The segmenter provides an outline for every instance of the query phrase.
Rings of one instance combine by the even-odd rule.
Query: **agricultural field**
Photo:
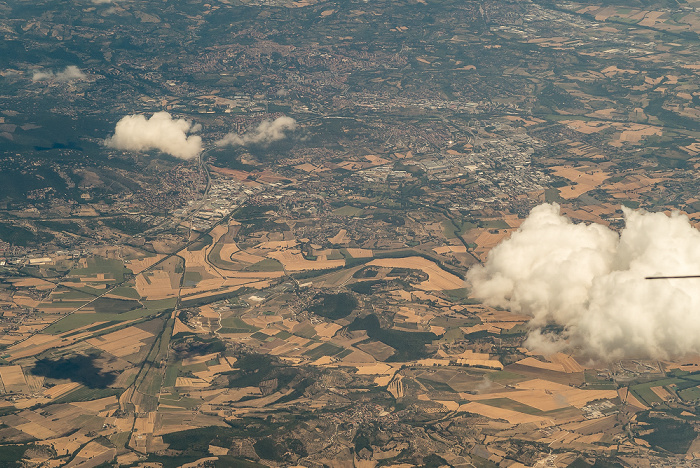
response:
[[[467,0],[168,2],[77,2],[3,2],[0,11],[0,140],[4,153],[0,160],[0,466],[137,467],[482,467],[691,466],[700,460],[700,357],[596,354],[586,347],[601,330],[575,339],[582,322],[571,325],[566,280],[544,260],[558,240],[539,235],[533,270],[553,277],[498,300],[480,293],[469,272],[505,251],[520,276],[514,280],[494,274],[493,290],[537,277],[501,244],[525,231],[529,212],[543,203],[556,203],[567,229],[619,235],[633,208],[667,214],[690,229],[700,227],[700,26],[699,1],[601,0],[508,2]],[[126,146],[118,136],[130,120],[143,133],[161,118],[183,138]],[[653,242],[669,233],[644,228],[645,259],[668,259],[685,243]],[[564,301],[540,301],[539,292],[562,279]],[[609,316],[623,317],[648,305],[615,303]],[[566,321],[545,312],[539,321],[529,314],[554,305],[566,310]],[[563,255],[575,278],[589,263]],[[628,342],[644,349],[646,337]],[[661,320],[652,331],[667,331]]]

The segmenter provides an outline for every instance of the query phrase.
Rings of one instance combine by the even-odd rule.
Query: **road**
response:
[[[211,187],[211,175],[209,167],[206,161],[206,154],[214,148],[210,148],[204,150],[199,156],[199,162],[200,170],[206,175],[206,187],[202,197],[198,204],[188,216],[180,217],[181,216],[167,218],[159,224],[145,231],[142,235],[154,234],[163,230],[171,228],[180,224],[183,220],[192,219],[202,208],[208,199],[209,194]]]

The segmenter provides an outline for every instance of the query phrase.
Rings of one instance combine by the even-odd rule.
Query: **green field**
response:
[[[343,254],[338,250],[337,249],[333,249],[329,255],[327,255],[327,260],[341,260],[345,258]]]
[[[121,432],[109,436],[108,438],[111,443],[115,445],[115,447],[120,448],[125,447],[131,436],[131,432]]]
[[[559,203],[563,202],[564,200],[560,195],[559,189],[555,188],[545,189],[545,201],[548,203],[556,202]]]
[[[670,378],[634,385],[629,387],[630,392],[632,392],[634,396],[642,402],[650,406],[653,403],[662,403],[663,400],[656,395],[651,389],[651,387],[666,386],[682,382],[684,380],[677,378]]]
[[[88,268],[77,268],[70,271],[70,276],[91,277],[95,276],[100,273],[104,273],[106,278],[114,279],[116,284],[123,281],[125,274],[132,273],[124,265],[121,260],[103,258],[101,257],[92,257],[87,260]]]
[[[455,219],[456,227],[451,220],[442,220],[443,232],[444,236],[448,239],[456,238],[463,235],[470,230],[476,228],[477,224],[470,221],[464,220],[459,221]]]
[[[150,311],[154,313],[164,311],[164,310],[174,308],[177,302],[177,298],[170,298],[166,299],[147,301],[142,301],[145,307]]]
[[[617,384],[608,380],[603,379],[599,379],[595,370],[586,369],[584,372],[584,378],[587,388],[599,390],[610,389],[617,389]]]
[[[427,378],[417,377],[416,380],[420,382],[431,390],[439,392],[456,393],[454,389],[448,384],[444,382],[435,381]]]
[[[202,236],[189,246],[187,248],[188,251],[199,251],[203,249],[212,244],[213,238],[208,234]]]
[[[249,266],[244,270],[249,271],[260,272],[264,272],[283,271],[283,266],[279,261],[275,259],[265,259]]]
[[[173,363],[167,366],[163,386],[166,387],[174,387],[181,368],[180,363]]]
[[[485,378],[494,382],[505,384],[511,384],[528,380],[526,377],[516,373],[508,371],[495,371],[497,372],[492,372],[485,375]]]
[[[486,220],[482,222],[480,222],[481,227],[488,229],[510,229],[511,227],[503,220]]]
[[[480,403],[504,409],[515,411],[526,414],[533,415],[542,415],[545,413],[543,411],[538,409],[507,398],[493,398],[495,399],[479,400],[479,404]]]
[[[142,309],[133,310],[119,314],[109,313],[80,314],[78,313],[69,315],[44,329],[41,333],[48,334],[60,334],[66,332],[97,322],[120,322],[143,318],[164,310],[164,308],[152,309]]]
[[[679,397],[686,401],[697,400],[695,399],[700,399],[700,388],[696,387],[692,387],[678,391]]]
[[[122,297],[133,299],[139,299],[140,297],[138,293],[134,288],[126,286],[120,286],[110,291],[110,295],[111,294]]]
[[[179,395],[164,395],[160,397],[160,404],[171,406],[175,406],[190,410],[196,409],[198,406],[202,404],[202,400],[187,397],[183,397]]]
[[[313,359],[317,359],[323,356],[332,356],[337,354],[344,350],[343,348],[329,343],[324,343],[319,346],[313,349],[305,351],[304,355],[308,356]]]
[[[221,258],[221,251],[224,245],[223,243],[219,242],[212,249],[209,253],[207,258],[210,263],[215,266],[223,269],[232,270],[236,270],[241,268],[245,264],[231,262],[230,259],[225,259]]]
[[[233,316],[228,318],[222,319],[221,323],[222,327],[221,333],[251,333],[255,332],[259,330],[257,327],[250,325],[242,320],[240,317]]]
[[[261,332],[256,332],[251,335],[251,338],[261,341],[271,341],[271,336]]]
[[[452,328],[454,329],[447,330],[444,335],[440,338],[440,342],[452,343],[452,342],[464,339],[464,333],[458,328]]]
[[[198,364],[193,364],[185,366],[181,366],[180,368],[183,373],[196,372],[201,372],[206,371],[208,370],[208,366],[204,363],[196,363]]]
[[[75,309],[80,307],[88,303],[91,299],[90,300],[80,301],[65,301],[59,300],[49,303],[42,303],[40,307],[47,308],[68,308]]]
[[[108,321],[110,322],[105,322],[88,328],[76,331],[70,333],[65,335],[65,337],[74,336],[72,335],[88,332],[92,332],[110,327],[122,322],[118,321]]]
[[[124,390],[124,389],[107,388],[105,389],[93,389],[81,386],[65,395],[51,402],[56,404],[63,403],[89,401],[108,397],[113,395],[119,397]]]
[[[365,213],[363,209],[347,205],[336,209],[331,212],[337,216],[346,216],[350,217],[359,216]]]
[[[184,278],[184,282],[185,286],[190,287],[196,286],[196,284],[202,280],[202,276],[201,273],[194,271],[186,271],[185,274]]]

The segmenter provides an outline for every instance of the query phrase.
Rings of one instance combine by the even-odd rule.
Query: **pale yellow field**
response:
[[[578,184],[576,185],[566,186],[558,189],[561,197],[568,200],[577,198],[591,190],[595,188],[587,185]]]
[[[134,432],[143,433],[153,433],[155,424],[157,412],[149,412],[146,417],[140,417],[136,418],[134,425]]]
[[[126,265],[134,274],[138,274],[158,261],[166,255],[159,254],[151,257],[147,257],[142,259],[132,260],[128,263]]]
[[[19,295],[14,295],[12,298],[13,302],[19,306],[35,308],[40,304],[40,301],[31,298],[27,296]]]
[[[350,242],[351,242],[351,238],[347,235],[347,230],[345,229],[340,229],[338,233],[333,237],[329,238],[328,241],[333,244],[341,244],[339,245],[346,244]]]
[[[286,339],[284,344],[273,349],[270,353],[278,356],[299,354],[305,350],[307,344],[311,342],[311,340],[296,336],[291,337]]]
[[[547,422],[551,420],[539,416],[529,415],[506,409],[498,408],[473,401],[468,403],[460,405],[459,410],[482,415],[492,419],[502,419],[507,421],[512,424],[537,423]]]
[[[374,256],[373,251],[369,249],[353,248],[346,248],[347,252],[354,258],[369,258]]]
[[[417,285],[418,289],[431,290],[450,290],[460,288],[464,286],[464,280],[442,269],[435,263],[422,257],[412,257],[392,259],[376,259],[368,264],[371,265],[394,268],[410,268],[422,270],[429,276],[429,279]]]
[[[91,438],[86,436],[85,433],[79,432],[64,437],[48,439],[48,440],[37,442],[41,445],[51,446],[56,451],[57,455],[62,456],[71,454],[77,451],[82,446],[89,442]]]
[[[231,260],[245,263],[254,264],[261,261],[265,259],[264,257],[260,256],[244,251],[239,250],[231,255]],[[223,253],[223,248],[222,251]]]
[[[183,359],[182,364],[184,366],[188,366],[192,365],[206,362],[218,357],[218,353],[212,353],[206,355]]]
[[[9,392],[20,391],[25,387],[27,383],[21,366],[17,365],[12,366],[0,366],[0,377],[4,386],[6,391]]]
[[[472,241],[478,245],[477,252],[480,256],[486,253],[510,235],[513,230],[502,229],[496,230],[499,232],[490,232],[493,230],[485,229],[475,229],[470,233]]]
[[[664,401],[672,400],[675,397],[662,386],[654,386],[656,387],[652,387],[649,389],[653,392],[660,398]]]
[[[75,464],[69,463],[66,468],[71,468],[81,466],[81,463],[86,463],[82,466],[92,466],[88,464],[91,462],[95,464],[111,460],[116,454],[116,448],[109,448],[95,441],[91,441],[78,453],[73,461]]]
[[[559,363],[543,362],[533,357],[528,357],[516,362],[516,364],[547,370],[560,372],[564,372],[564,367]]]
[[[31,277],[27,278],[13,278],[5,280],[17,287],[33,287],[41,290],[56,288],[56,284],[50,282],[39,278],[34,278]]]
[[[183,250],[178,254],[185,259],[187,268],[202,268],[209,276],[218,277],[222,276],[219,272],[219,270],[209,264],[205,259],[208,254],[205,250],[195,251],[191,251]]]
[[[162,270],[155,270],[148,273],[148,281],[145,275],[140,275],[136,277],[135,284],[138,294],[142,297],[151,300],[159,300],[177,296],[178,290],[172,288],[171,279],[167,272]]]
[[[546,381],[547,385],[536,384],[531,386],[531,381],[516,385],[519,391],[492,392],[476,395],[464,394],[465,398],[475,401],[486,400],[497,398],[507,398],[543,411],[550,411],[571,406],[581,408],[591,401],[599,399],[611,399],[617,397],[617,392],[613,390],[582,390]],[[540,388],[526,388],[534,386]]]
[[[210,235],[214,241],[211,246],[207,248],[210,249],[219,242],[220,238],[228,232],[228,226],[226,225],[218,225],[210,232],[209,236]]]
[[[179,318],[176,318],[174,324],[173,335],[175,335],[181,332],[192,332],[192,329],[179,320]]]
[[[87,340],[88,343],[96,347],[117,357],[121,357],[136,353],[145,345],[145,340],[153,336],[152,334],[133,326],[98,337]]]
[[[175,387],[189,387],[204,388],[209,386],[209,383],[207,381],[197,378],[177,377]]]
[[[39,439],[47,439],[57,436],[56,432],[48,428],[43,424],[36,422],[30,422],[18,425],[14,428]]]
[[[397,369],[388,364],[384,363],[377,363],[369,365],[360,365],[356,367],[358,368],[357,375],[393,375]]]
[[[583,372],[585,369],[571,356],[561,353],[557,353],[549,357],[550,361],[557,364],[561,365],[565,373],[574,373]]]
[[[638,143],[643,139],[647,137],[652,135],[661,136],[663,132],[661,128],[648,126],[639,124],[632,124],[629,129],[623,130],[619,137],[619,141],[623,142],[627,142]]]
[[[342,364],[346,366],[355,366],[364,364],[368,363],[372,363],[376,361],[370,354],[360,350],[354,350],[351,354],[341,359]]]
[[[48,389],[45,389],[43,393],[47,398],[54,399],[67,393],[71,391],[80,386],[80,384],[75,382],[68,382],[70,383],[60,384],[56,385]]]
[[[432,249],[438,254],[443,255],[449,253],[466,253],[467,251],[466,246],[462,245],[450,245],[446,246],[436,247]]]
[[[583,171],[567,166],[552,166],[555,175],[568,179],[577,184],[567,187],[563,187],[559,189],[562,198],[569,199],[577,198],[580,195],[596,188],[606,179],[610,177],[609,173],[597,170]]]
[[[71,403],[73,405],[83,410],[87,410],[96,414],[101,412],[109,406],[113,406],[118,405],[118,399],[114,396],[107,397],[95,400],[83,402]]]
[[[8,353],[11,355],[9,360],[15,360],[24,357],[31,356],[58,345],[65,340],[58,337],[49,335],[36,334],[24,341],[8,348]]]
[[[412,301],[413,299],[412,293],[408,291],[402,290],[393,290],[395,291],[391,291],[391,295],[395,297],[396,298],[407,301]]]
[[[596,223],[605,225],[609,225],[609,221],[602,219],[597,215],[590,212],[590,211],[581,209],[577,210],[574,210],[566,207],[562,207],[561,214],[577,221],[583,221],[589,223]]]
[[[560,395],[566,399],[568,405],[580,408],[586,405],[591,401],[602,399],[613,399],[617,397],[617,390],[586,390],[539,379],[532,380],[515,384],[515,387],[520,390],[528,390],[545,393],[550,392],[552,397]],[[526,399],[521,402],[528,404]]]
[[[610,419],[615,419],[616,417],[615,415],[611,415],[603,418],[573,422],[568,424],[564,424],[559,426],[561,428],[568,431],[582,431],[591,426],[599,424],[604,421]]]
[[[338,330],[342,328],[341,326],[335,323],[321,323],[315,327],[316,332],[319,337],[323,339],[329,339],[333,337]]]
[[[215,365],[210,365],[206,371],[194,372],[194,375],[199,378],[208,382],[210,382],[219,374],[225,372],[231,371],[232,368],[229,366],[226,360],[220,360],[221,364]]]
[[[665,22],[669,15],[665,12],[656,11],[652,11],[647,13],[642,20],[638,23],[640,26],[655,27],[659,23]],[[663,19],[660,18],[665,15],[667,17]]]
[[[235,242],[224,243],[220,251],[220,259],[224,261],[230,261],[233,254],[241,252],[240,248],[239,248]]]

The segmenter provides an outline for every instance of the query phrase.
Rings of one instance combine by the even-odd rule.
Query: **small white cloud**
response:
[[[202,138],[195,135],[188,135],[188,133],[202,129],[200,124],[193,125],[191,121],[183,119],[173,119],[168,112],[157,112],[149,120],[143,115],[138,114],[125,116],[116,124],[114,135],[104,141],[105,145],[112,148],[136,152],[152,150],[157,150],[180,159],[191,159],[199,155],[202,150]]]
[[[32,78],[33,81],[40,81],[53,79],[56,75],[52,72],[45,72],[35,71]]]
[[[75,65],[68,66],[62,71],[55,73],[52,71],[35,71],[32,78],[33,81],[41,81],[50,80],[63,82],[81,80],[85,79],[86,75]]]
[[[273,121],[265,120],[258,125],[255,130],[248,132],[243,135],[239,135],[236,133],[229,133],[220,140],[216,142],[216,146],[243,146],[251,144],[268,144],[272,142],[280,140],[286,137],[286,132],[295,130],[297,126],[296,120],[290,117],[285,116],[277,118]]]

